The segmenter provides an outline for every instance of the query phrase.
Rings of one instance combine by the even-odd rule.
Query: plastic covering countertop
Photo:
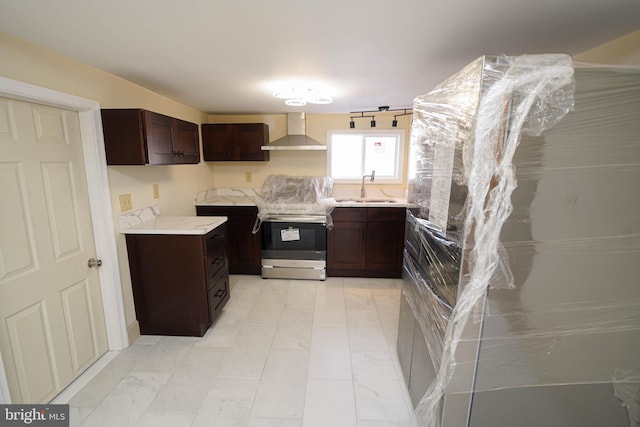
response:
[[[325,176],[302,176],[270,175],[265,180],[255,200],[258,211],[258,216],[254,230],[254,234],[259,229],[260,223],[271,216],[292,215],[321,215],[326,217],[327,228],[333,225],[331,214],[337,202],[332,196],[333,186],[332,178]]]
[[[447,395],[554,385],[609,384],[610,391],[628,411],[629,425],[640,426],[640,364],[637,341],[632,352],[620,347],[614,354],[575,354],[577,348],[589,353],[595,341],[600,347],[625,345],[627,338],[637,339],[640,330],[639,245],[638,197],[621,195],[603,185],[585,191],[587,179],[618,174],[619,182],[640,182],[640,147],[637,136],[630,138],[617,130],[627,124],[626,105],[639,95],[640,80],[616,76],[613,86],[599,85],[607,78],[600,68],[583,67],[590,90],[576,93],[575,66],[567,55],[482,56],[427,94],[414,100],[411,142],[413,172],[410,180],[408,226],[403,293],[420,326],[437,374],[415,411],[420,426],[441,427]],[[576,212],[586,212],[602,222],[601,226],[585,227]],[[603,263],[602,273],[581,273],[583,263]],[[582,101],[586,106],[578,119],[565,120]],[[585,362],[560,364],[559,359],[585,357]],[[556,289],[536,288],[536,283],[558,282]],[[574,224],[570,215],[556,214],[561,208],[569,212],[576,205]],[[591,282],[607,284],[607,290],[589,288]],[[610,205],[622,204],[620,216]],[[556,195],[545,202],[541,201],[545,194]],[[556,133],[540,137],[552,128]],[[625,98],[629,84],[634,90]]]

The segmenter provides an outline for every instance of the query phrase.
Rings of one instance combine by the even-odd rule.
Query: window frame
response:
[[[403,184],[404,170],[405,148],[406,144],[405,137],[405,129],[400,129],[331,129],[327,131],[327,163],[326,170],[327,176],[332,177],[332,163],[331,163],[333,147],[333,135],[362,135],[364,142],[364,137],[374,135],[384,137],[392,137],[397,138],[398,143],[396,161],[396,176],[392,178],[383,178],[376,175],[374,183],[382,185],[387,184]],[[341,184],[347,184],[360,183],[362,179],[362,175],[358,178],[348,179],[340,178],[333,178],[334,183]],[[372,171],[361,171],[368,175]]]

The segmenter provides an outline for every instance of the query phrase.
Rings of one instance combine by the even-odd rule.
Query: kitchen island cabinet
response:
[[[327,253],[328,261],[327,272],[328,276],[401,278],[402,274],[402,255],[404,244],[404,233],[406,209],[397,207],[337,207],[332,214],[334,224],[333,229],[328,231],[328,242]]]
[[[103,109],[101,112],[104,136],[107,165],[158,165],[181,164],[197,164],[200,159],[198,125],[186,121],[141,109]]]
[[[196,206],[196,212],[198,216],[226,216],[228,219],[226,223],[226,245],[229,261],[229,272],[233,274],[261,275],[261,236],[260,232],[253,234],[252,232],[258,211],[257,207],[253,206]]]
[[[126,234],[126,240],[136,313],[142,335],[162,335],[203,336],[220,313],[230,297],[228,266],[225,244],[225,226],[219,226],[204,235],[172,234]]]
[[[270,160],[269,151],[260,149],[263,145],[267,145],[269,141],[269,130],[268,125],[261,123],[235,123],[231,124],[202,124],[203,151],[203,157],[205,161],[266,161]]]

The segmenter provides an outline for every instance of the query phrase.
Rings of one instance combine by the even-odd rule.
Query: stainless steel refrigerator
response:
[[[415,99],[411,143],[411,163],[398,353],[419,425],[438,427],[491,427],[502,426],[535,427],[640,426],[640,69],[574,63],[566,55],[526,55],[517,57],[483,56],[426,94]]]

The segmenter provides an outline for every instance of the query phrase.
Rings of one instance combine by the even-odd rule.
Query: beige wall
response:
[[[574,60],[581,62],[623,65],[640,66],[640,30],[634,32],[589,50],[579,55],[574,56]]]

